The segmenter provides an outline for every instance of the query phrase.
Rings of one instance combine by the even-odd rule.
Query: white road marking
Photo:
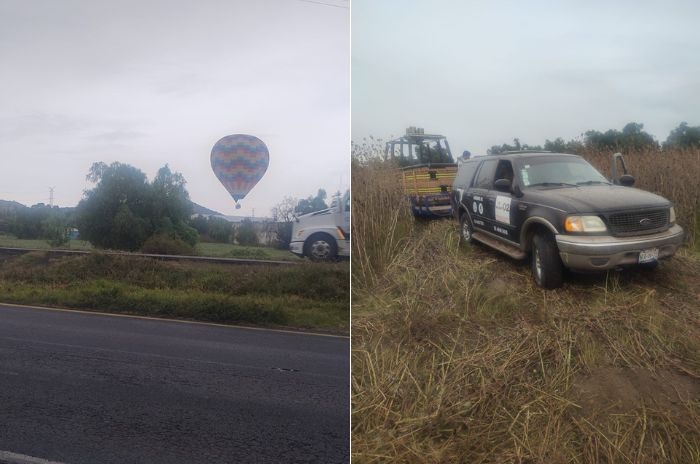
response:
[[[11,452],[5,451],[0,450],[0,461],[5,462],[12,464],[66,464],[56,461],[51,461],[44,459],[25,455]]]

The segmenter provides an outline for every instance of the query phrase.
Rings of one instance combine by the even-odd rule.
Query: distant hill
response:
[[[221,216],[224,214],[207,208],[194,202],[191,202],[193,215],[194,214],[207,215],[217,215]]]
[[[0,199],[0,208],[25,208],[26,206],[22,204],[15,201],[9,201]]]
[[[9,213],[13,213],[20,209],[26,208],[26,206],[19,203],[15,201],[0,200],[0,212],[5,214]]]
[[[15,201],[11,201],[5,200],[0,199],[0,213],[5,213],[16,212],[17,210],[30,208],[25,205]],[[54,208],[58,208],[61,211],[70,212],[76,208],[74,207],[62,207],[54,206]],[[40,205],[49,206],[42,203],[40,203]]]

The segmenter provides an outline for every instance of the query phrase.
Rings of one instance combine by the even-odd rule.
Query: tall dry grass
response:
[[[392,261],[378,286],[353,293],[353,312],[352,343],[353,462],[506,463],[679,463],[700,462],[700,307],[696,284],[700,278],[700,259],[685,255],[651,273],[631,273],[571,278],[561,290],[545,292],[533,286],[528,267],[478,246],[460,247],[458,235],[452,222],[440,221],[416,227],[410,246]]]
[[[352,283],[359,288],[366,288],[375,285],[382,274],[410,243],[408,239],[413,227],[413,219],[399,179],[399,170],[397,165],[376,159],[369,159],[362,161],[354,158],[352,168]]]
[[[700,148],[676,148],[662,151],[651,149],[623,153],[629,171],[635,178],[635,187],[650,191],[661,195],[672,201],[675,206],[678,223],[682,225],[686,231],[686,240],[693,246],[700,245]],[[611,174],[611,152],[589,150],[582,155],[609,179]]]
[[[460,245],[455,221],[413,222],[391,165],[364,158],[353,163],[353,277],[352,356],[353,462],[508,463],[700,463],[700,256],[688,248],[652,273],[639,271],[568,277],[562,290],[542,291],[533,284],[527,264],[514,261],[484,247]],[[675,202],[680,223],[693,235],[698,207],[697,193],[691,188],[697,166],[691,164],[693,153],[678,152],[650,166],[643,154],[625,154],[628,165],[639,187],[660,193]],[[589,153],[585,155],[608,176],[610,153]]]

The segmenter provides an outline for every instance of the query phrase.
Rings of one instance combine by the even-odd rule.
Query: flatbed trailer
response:
[[[417,217],[446,217],[452,215],[452,208],[450,200],[450,193],[457,171],[457,164],[449,163],[418,165],[402,168],[402,185],[409,201],[412,213]]]
[[[436,134],[425,134],[422,128],[411,127],[406,130],[405,135],[386,143],[385,153],[388,158],[395,159],[401,167],[401,181],[413,215],[417,217],[431,218],[452,216],[452,209],[450,199],[450,193],[457,171],[457,166],[454,162],[446,137]]]

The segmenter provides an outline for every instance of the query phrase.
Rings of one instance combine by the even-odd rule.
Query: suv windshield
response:
[[[517,175],[522,186],[571,186],[605,184],[611,184],[608,180],[586,161],[581,158],[572,156],[548,156],[521,159],[517,171]]]

